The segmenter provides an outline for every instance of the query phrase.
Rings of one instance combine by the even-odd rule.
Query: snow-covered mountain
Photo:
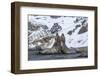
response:
[[[40,39],[46,38],[48,38],[46,39],[51,38],[55,36],[55,33],[59,32],[58,33],[60,36],[63,32],[64,33],[66,40],[66,44],[69,48],[74,47],[74,48],[79,47],[84,47],[88,46],[88,18],[86,17],[70,16],[41,16],[31,15],[29,16],[28,27],[28,32],[29,48],[35,47],[33,46],[36,45],[36,42],[39,41],[37,45],[42,43],[39,42],[43,41]],[[53,41],[52,39],[48,39],[52,41]]]

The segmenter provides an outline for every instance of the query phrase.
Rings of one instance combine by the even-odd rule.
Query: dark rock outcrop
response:
[[[88,31],[87,28],[88,27],[83,26],[82,27],[78,33],[79,34],[80,34],[84,33]]]
[[[60,16],[50,16],[51,18],[56,19],[62,17]]]
[[[50,28],[51,33],[57,33],[57,32],[62,30],[62,28],[58,23],[54,23],[54,24],[51,29]]]
[[[73,31],[70,31],[66,34],[72,35]]]

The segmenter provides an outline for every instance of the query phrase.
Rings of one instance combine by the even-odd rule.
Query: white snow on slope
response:
[[[69,48],[72,47],[83,47],[88,46],[88,32],[82,33],[83,34],[78,34],[78,33],[82,26],[81,26],[74,31],[72,34],[73,35],[66,34],[69,32],[67,31],[73,30],[76,26],[76,25],[80,24],[81,25],[81,21],[77,22],[79,23],[74,23],[74,21],[75,21],[77,17],[66,17],[68,16],[64,17],[64,16],[54,19],[49,16],[31,16],[33,15],[29,16],[29,22],[31,22],[33,24],[39,24],[46,25],[49,29],[54,25],[52,24],[57,23],[63,28],[61,29],[63,30],[59,31],[59,34],[60,36],[63,32],[66,38],[66,44]],[[30,36],[29,34],[29,39],[30,37],[29,41],[30,43],[36,39],[41,37],[37,35],[42,32],[44,31],[41,29],[40,30],[34,31],[33,32]]]

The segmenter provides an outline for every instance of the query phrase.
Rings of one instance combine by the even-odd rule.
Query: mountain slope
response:
[[[29,20],[30,24],[27,25],[31,28],[28,29],[29,34],[28,32],[29,36],[28,35],[29,44],[29,48],[32,48],[36,46],[42,44],[40,45],[44,44],[45,46],[46,42],[42,43],[44,42],[41,43],[41,41],[46,41],[44,40],[50,41],[48,40],[55,41],[51,38],[54,38],[56,33],[58,32],[60,36],[63,32],[64,33],[66,42],[66,44],[69,48],[74,47],[74,48],[79,47],[87,47],[88,45],[88,28],[87,30],[88,26],[88,18],[86,17],[82,17],[66,16],[29,16]]]

